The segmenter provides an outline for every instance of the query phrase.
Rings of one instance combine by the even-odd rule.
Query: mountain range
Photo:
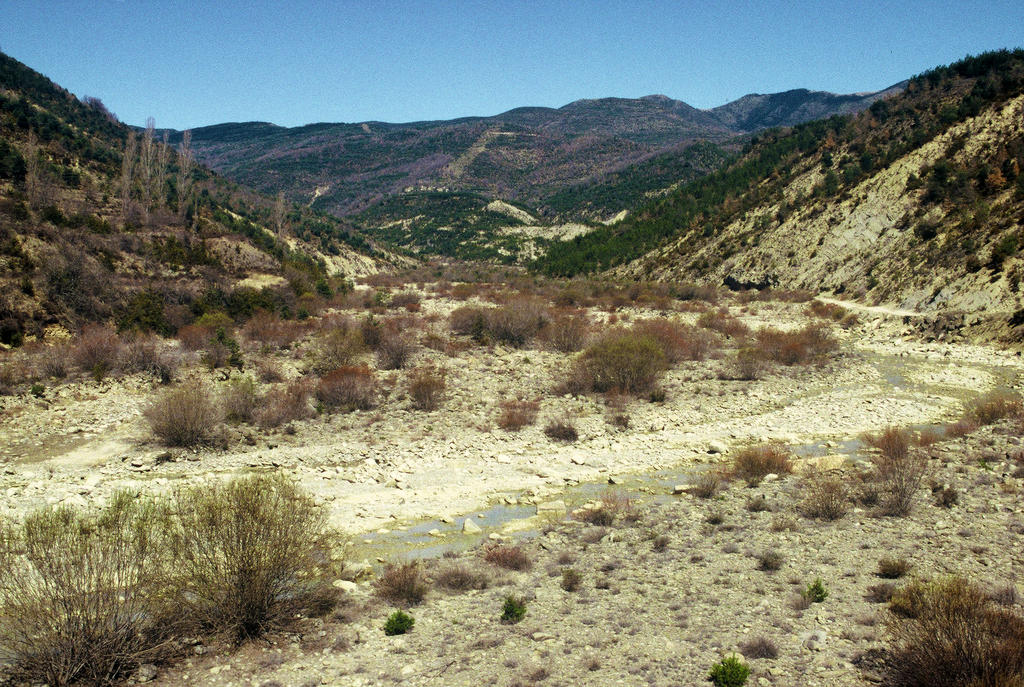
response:
[[[608,98],[575,101],[559,108],[522,107],[494,116],[397,124],[373,121],[353,124],[317,123],[290,129],[263,122],[221,124],[192,130],[192,138],[199,160],[235,181],[268,193],[283,191],[290,200],[307,203],[340,217],[357,213],[382,198],[415,190],[471,191],[532,206],[542,215],[572,215],[573,208],[556,211],[545,206],[545,198],[566,188],[590,182],[670,150],[677,150],[701,139],[725,145],[740,136],[769,127],[786,126],[831,115],[857,112],[904,87],[902,83],[875,93],[843,95],[799,89],[770,95],[751,94],[714,109],[701,110],[659,94],[636,99]],[[171,143],[178,141],[181,132],[171,132]]]

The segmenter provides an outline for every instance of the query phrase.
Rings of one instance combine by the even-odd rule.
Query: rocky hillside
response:
[[[252,193],[195,164],[184,145],[166,146],[152,132],[135,134],[94,98],[80,99],[15,60],[0,53],[0,344],[14,345],[56,323],[73,328],[88,321],[115,320],[123,327],[170,331],[211,309],[247,311],[260,307],[295,315],[303,309],[304,298],[322,297],[344,286],[346,277],[379,270],[387,256],[334,218]]]
[[[964,324],[1008,338],[1021,339],[1022,307],[1019,285],[1024,268],[1018,256],[1024,207],[1024,51],[987,53],[912,78],[905,92],[878,102],[858,116],[835,118],[761,136],[732,166],[684,187],[639,211],[633,220],[554,247],[537,268],[564,275],[610,268],[618,275],[644,279],[691,279],[710,283],[813,290],[940,316],[936,329],[960,329]]]
[[[340,217],[359,211],[380,198],[413,190],[473,191],[534,206],[541,214],[568,213],[576,209],[561,202],[549,209],[545,199],[567,187],[598,181],[610,173],[700,138],[721,143],[738,135],[773,126],[790,125],[813,118],[864,109],[885,93],[844,95],[796,90],[772,95],[752,95],[711,110],[700,110],[662,95],[635,99],[609,98],[577,101],[557,109],[537,107],[519,108],[494,116],[402,124],[367,122],[356,124],[316,124],[288,129],[261,122],[216,125],[195,130],[193,142],[200,160],[228,177],[271,194],[281,190],[293,201],[311,203]]]

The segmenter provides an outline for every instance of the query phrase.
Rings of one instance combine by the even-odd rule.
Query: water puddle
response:
[[[446,521],[430,520],[359,535],[350,555],[357,560],[364,558],[374,565],[394,561],[435,558],[447,552],[462,552],[478,546],[496,533],[504,540],[517,540],[535,537],[550,521],[570,519],[572,510],[599,498],[608,489],[625,494],[641,503],[649,501],[663,502],[678,497],[672,495],[675,487],[689,484],[703,471],[720,467],[716,464],[698,463],[645,473],[616,475],[611,485],[608,481],[580,483],[566,487],[561,494],[548,496],[548,501],[558,499],[567,506],[567,512],[545,512],[539,516],[537,506],[517,503],[518,495],[509,494],[505,502]],[[922,364],[920,359],[897,356],[878,355],[870,359],[878,373],[878,382],[892,395],[938,395],[966,400],[978,395],[973,389],[916,381],[911,369]],[[863,440],[856,436],[794,445],[790,447],[799,458],[814,458],[828,456],[859,462],[868,460],[870,455]],[[1020,375],[1017,369],[1007,366],[972,365],[981,374],[991,375],[1000,387],[1013,388],[1018,385]],[[924,424],[909,427],[916,432],[943,432],[946,424]],[[479,532],[466,533],[462,529],[467,518],[479,527]],[[927,361],[930,366],[942,366],[934,361]]]

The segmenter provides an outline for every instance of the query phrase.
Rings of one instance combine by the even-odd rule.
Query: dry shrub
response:
[[[580,509],[573,514],[576,519],[594,525],[602,527],[610,527],[619,519],[629,522],[635,522],[639,516],[634,501],[621,491],[606,490],[602,495],[597,507]]]
[[[425,597],[429,589],[429,585],[418,562],[414,561],[398,565],[388,565],[381,575],[374,581],[374,589],[376,594],[383,599],[395,605],[410,606],[420,603]]]
[[[812,300],[808,305],[806,313],[824,319],[830,320],[841,324],[843,327],[848,328],[858,323],[859,319],[856,313],[854,313],[839,305],[827,303],[817,300]]]
[[[705,360],[715,349],[717,343],[713,335],[698,328],[663,318],[639,321],[632,328],[638,335],[652,337],[661,348],[667,363],[673,364],[686,360]]]
[[[528,570],[532,566],[532,562],[527,554],[519,546],[499,545],[495,545],[487,548],[484,552],[484,560],[489,563],[509,570],[520,571]]]
[[[260,381],[267,383],[276,383],[284,380],[284,375],[279,362],[272,358],[261,358],[255,361],[254,365]]]
[[[131,336],[125,343],[121,351],[119,367],[126,373],[147,373],[152,374],[165,384],[170,383],[174,378],[180,366],[180,354],[176,351],[166,349],[159,337],[150,334]]]
[[[808,325],[798,330],[784,331],[772,328],[759,329],[756,335],[757,346],[761,354],[765,359],[785,365],[807,364],[826,356],[837,348],[838,344],[825,325]]]
[[[539,402],[516,399],[502,402],[500,406],[500,412],[497,422],[498,426],[507,431],[517,431],[528,425],[534,424],[539,410]]]
[[[908,574],[913,565],[905,559],[901,558],[883,557],[879,561],[876,573],[877,576],[885,579],[898,579]]]
[[[65,344],[53,344],[41,348],[37,354],[37,365],[39,373],[44,377],[62,379],[70,373],[69,347]]]
[[[407,291],[404,291],[393,294],[389,307],[396,308],[403,308],[409,312],[418,312],[421,308],[421,299],[418,293]]]
[[[206,326],[192,324],[180,328],[177,333],[177,337],[183,349],[194,352],[203,349],[213,334],[213,328]]]
[[[740,644],[740,650],[744,658],[751,659],[775,659],[778,655],[778,649],[775,643],[771,639],[762,636],[746,641]]]
[[[154,503],[124,492],[116,494],[99,514],[90,517],[64,505],[30,514],[17,529],[0,529],[0,653],[10,661],[17,679],[60,686],[74,683],[107,684],[127,678],[141,664],[166,656],[168,604],[162,586],[165,559],[158,533],[158,518]]]
[[[791,453],[787,447],[778,443],[772,443],[763,445],[746,447],[737,452],[734,457],[732,471],[733,476],[744,479],[752,486],[756,486],[768,474],[782,475],[792,473]]]
[[[519,298],[507,305],[492,309],[487,314],[487,334],[496,341],[515,347],[523,347],[532,340],[547,324],[549,317],[548,311],[542,302],[533,299]]]
[[[886,663],[886,683],[898,687],[962,687],[969,684],[984,687],[1007,687],[1024,684],[1024,619],[1011,611],[996,606],[980,588],[962,578],[952,577],[929,582],[915,581],[894,593],[891,603],[892,615],[888,623],[890,641]]]
[[[581,312],[569,314],[565,313],[555,316],[548,324],[543,331],[544,338],[551,348],[562,353],[570,353],[577,352],[583,349],[590,334],[591,324],[586,314]]]
[[[321,606],[330,587],[330,551],[333,544],[323,509],[294,482],[279,475],[261,475],[239,478],[226,483],[210,484],[174,492],[172,499],[174,516],[169,534],[169,544],[172,554],[176,604],[185,619],[202,629],[223,633],[237,640],[259,637],[271,629],[283,627],[294,621],[298,612],[309,612],[312,605]]]
[[[979,397],[968,403],[965,410],[964,419],[982,426],[992,424],[1006,417],[1020,416],[1022,409],[1022,400],[1019,394],[1005,390],[995,390]]]
[[[698,474],[694,477],[689,492],[700,498],[709,499],[716,495],[721,485],[721,474],[715,470],[706,470]]]
[[[535,299],[519,298],[506,305],[494,308],[486,308],[475,306],[465,306],[453,310],[449,317],[449,323],[453,332],[470,336],[479,341],[491,340],[516,347],[526,346],[548,323],[550,315],[541,301]]]
[[[375,348],[377,367],[382,370],[392,370],[403,369],[407,364],[413,353],[415,347],[411,339],[394,327],[384,327],[378,344]]]
[[[203,350],[202,359],[205,364],[212,369],[218,369],[224,367],[234,367],[241,370],[244,363],[240,347],[236,340],[229,334],[227,329],[218,326]]]
[[[408,384],[408,392],[414,407],[419,410],[432,411],[439,407],[443,400],[447,384],[446,379],[446,370],[430,365],[425,365],[411,371]]]
[[[600,392],[614,391],[637,394],[650,391],[668,364],[661,347],[653,337],[618,328],[607,333],[585,351],[570,371],[568,386],[583,386],[589,390]]]
[[[578,432],[573,424],[569,419],[564,418],[559,420],[552,420],[548,422],[544,429],[545,435],[552,439],[569,443],[577,441],[579,437]]]
[[[221,393],[221,405],[225,418],[232,422],[252,422],[258,408],[262,403],[257,393],[254,380],[248,376],[231,379]]]
[[[432,575],[435,584],[446,589],[457,591],[479,590],[488,589],[492,580],[486,570],[479,569],[462,562],[447,562],[439,565]]]
[[[850,498],[848,490],[841,476],[820,471],[813,471],[806,475],[803,483],[804,497],[801,503],[801,511],[808,517],[831,521],[843,517],[848,511]]]
[[[725,308],[714,311],[709,310],[705,312],[698,318],[697,323],[699,327],[716,331],[726,336],[736,339],[749,335],[749,327],[740,320],[729,313]]]
[[[363,334],[351,323],[347,321],[326,331],[317,343],[313,358],[312,370],[321,373],[354,365],[366,351]]]
[[[211,399],[209,390],[199,380],[191,380],[178,387],[165,391],[146,409],[144,414],[153,432],[165,445],[190,447],[207,442],[212,438],[215,429],[221,418],[220,412]]]
[[[737,350],[731,364],[727,375],[733,379],[744,381],[752,381],[761,379],[765,371],[765,361],[759,350],[748,347]]]
[[[977,430],[979,426],[977,422],[967,419],[962,419],[948,425],[945,429],[945,437],[952,439],[961,438]]]
[[[453,310],[449,316],[449,324],[451,331],[457,334],[472,336],[476,339],[481,339],[487,334],[488,308],[477,306],[462,306]]]
[[[934,428],[924,428],[917,433],[914,442],[919,447],[926,447],[941,441],[943,437],[943,433],[941,430]]]
[[[894,427],[889,427],[877,435],[866,435],[862,438],[867,444],[876,448],[880,452],[871,457],[884,492],[883,508],[887,514],[900,516],[908,514],[912,509],[914,495],[920,487],[928,468],[928,457],[923,451],[910,449],[911,435],[907,430]]]
[[[265,345],[275,348],[287,348],[304,334],[307,327],[300,322],[284,320],[276,314],[270,313],[264,310],[259,310],[248,320],[242,328],[242,333],[248,341]]]
[[[269,391],[260,399],[260,403],[254,414],[254,421],[262,428],[275,428],[290,422],[305,419],[313,415],[309,403],[309,399],[312,392],[310,383],[304,380],[296,380],[286,385],[276,386]]]
[[[372,371],[367,366],[347,366],[332,371],[320,379],[315,391],[316,399],[329,408],[347,410],[359,409],[365,410],[374,406],[377,393],[377,381]]]
[[[117,369],[122,352],[123,344],[116,331],[104,325],[87,325],[76,340],[73,349],[72,356],[76,365],[81,371],[100,374]]]

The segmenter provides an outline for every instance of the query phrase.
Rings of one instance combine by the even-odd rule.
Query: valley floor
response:
[[[788,476],[751,489],[735,481],[713,500],[669,493],[700,470],[727,464],[742,445],[778,440],[797,450],[801,471],[860,470],[850,463],[851,440],[887,426],[931,427],[959,418],[965,401],[997,387],[1019,388],[1021,358],[992,348],[912,342],[900,321],[881,313],[863,313],[861,324],[839,331],[841,351],[822,366],[773,367],[758,381],[731,380],[726,358],[680,363],[663,378],[664,401],[614,401],[550,393],[567,368],[568,355],[547,350],[475,346],[448,355],[422,347],[416,356],[447,368],[448,397],[436,412],[413,411],[395,376],[383,372],[386,394],[377,408],[345,414],[324,414],[267,434],[245,426],[234,428],[226,449],[167,450],[154,443],[142,415],[158,385],[141,375],[57,384],[38,399],[28,394],[0,398],[0,489],[3,515],[17,517],[44,504],[94,505],[121,488],[155,492],[253,470],[279,470],[293,475],[326,506],[333,524],[350,535],[348,600],[332,619],[312,621],[301,631],[227,653],[216,646],[160,674],[157,684],[260,685],[699,684],[713,662],[761,635],[778,646],[777,660],[752,659],[755,685],[866,684],[882,634],[880,606],[865,599],[879,557],[904,555],[921,574],[960,572],[991,585],[1012,584],[1023,570],[1020,479],[1009,476],[1019,440],[1011,433],[989,429],[932,446],[932,483],[957,485],[962,502],[950,511],[931,504],[923,490],[910,518],[879,518],[866,506],[831,524],[801,517],[802,481]],[[417,624],[410,635],[386,638],[379,628],[392,608],[372,596],[366,577],[381,561],[470,548],[460,557],[427,563],[428,571],[456,560],[488,570],[488,589],[455,594],[436,589],[413,612]],[[612,481],[641,496],[638,521],[602,529],[567,518],[557,502],[572,510]],[[515,530],[541,531],[525,541],[534,566],[525,572],[499,571],[479,560],[479,545],[516,537]],[[759,302],[731,307],[748,326],[797,327],[808,321],[803,304]],[[499,401],[515,397],[540,401],[539,421],[515,433],[494,426]],[[828,601],[795,611],[792,597],[817,576],[831,589]],[[527,616],[519,625],[498,624],[502,599],[511,592],[527,598]],[[552,441],[542,431],[548,420],[571,418],[581,437],[571,445]],[[440,298],[423,300],[423,318],[439,322],[457,303]],[[786,561],[778,573],[758,571],[758,554],[778,550]],[[564,567],[582,573],[580,590],[567,593],[559,584]],[[290,376],[303,361],[281,352],[278,360]],[[623,308],[620,320],[656,316],[658,312]],[[189,373],[215,384],[221,373],[194,368]],[[764,495],[767,510],[746,510],[750,498]],[[480,523],[482,532],[463,533],[465,519]],[[625,429],[610,422],[611,415],[629,417]],[[661,534],[668,538],[662,551],[651,543]],[[696,312],[676,315],[692,323]]]

